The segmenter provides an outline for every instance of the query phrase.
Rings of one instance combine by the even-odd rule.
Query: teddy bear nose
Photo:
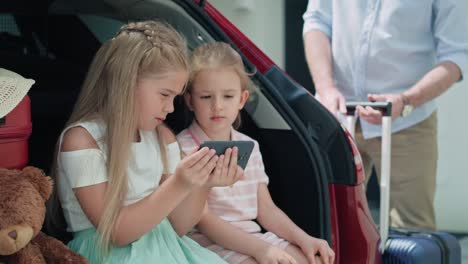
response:
[[[14,230],[8,233],[9,238],[10,236],[11,238],[16,240],[17,236],[17,234],[16,230]]]
[[[32,227],[26,224],[15,225],[9,226],[0,230],[0,255],[10,255],[16,252],[26,246],[30,241],[34,235],[34,231]]]

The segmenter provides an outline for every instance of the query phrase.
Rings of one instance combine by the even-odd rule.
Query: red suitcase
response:
[[[19,169],[25,167],[28,162],[28,140],[32,131],[30,103],[29,97],[25,96],[19,104],[9,113],[0,119],[0,168]]]

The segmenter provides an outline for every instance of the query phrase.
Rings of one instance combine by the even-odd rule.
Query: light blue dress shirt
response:
[[[348,101],[367,101],[367,93],[400,93],[410,88],[438,63],[444,61],[451,61],[461,69],[462,75],[468,71],[468,0],[310,0],[304,16],[304,34],[312,30],[321,30],[331,39],[335,83]],[[437,108],[434,100],[421,105],[405,118],[397,118],[393,123],[393,133],[423,121]],[[361,121],[364,138],[381,136],[381,127]]]

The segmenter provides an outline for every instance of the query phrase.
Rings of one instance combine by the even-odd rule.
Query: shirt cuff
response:
[[[468,73],[468,53],[462,52],[455,52],[457,53],[452,53],[438,57],[438,62],[440,63],[445,61],[449,61],[452,62],[458,66],[461,72],[461,74],[460,78],[457,82],[463,81],[464,75]]]
[[[322,32],[328,36],[331,40],[331,26],[330,19],[329,19],[322,15],[318,12],[313,12],[310,14],[305,13],[303,17],[304,21],[303,32],[303,36],[307,33],[313,30],[318,30]]]

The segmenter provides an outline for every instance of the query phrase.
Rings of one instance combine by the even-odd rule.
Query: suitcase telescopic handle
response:
[[[354,139],[355,125],[356,121],[355,114],[356,108],[359,104],[364,107],[369,106],[377,110],[379,110],[383,112],[382,123],[381,161],[380,186],[380,235],[381,239],[379,248],[381,253],[384,253],[389,230],[389,200],[390,190],[391,158],[391,142],[392,120],[391,114],[392,110],[392,102],[346,102],[347,111],[346,126]]]
[[[347,102],[346,105],[347,111],[347,115],[354,115],[357,106],[361,106],[365,107],[369,106],[377,110],[380,110],[383,114],[383,116],[391,116],[392,108],[392,103],[390,102]]]

